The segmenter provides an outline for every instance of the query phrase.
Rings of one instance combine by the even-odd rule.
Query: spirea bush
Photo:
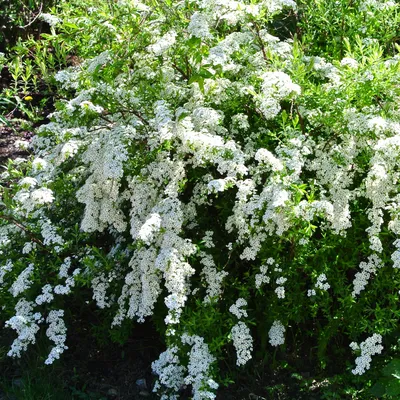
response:
[[[363,375],[380,355],[390,355],[399,330],[400,248],[400,60],[396,41],[400,19],[399,4],[389,1],[342,1],[242,0],[145,1],[127,0],[95,4],[81,1],[63,2],[54,12],[52,35],[77,52],[81,62],[54,75],[61,98],[49,124],[41,125],[31,143],[32,158],[12,161],[2,174],[0,230],[0,280],[1,318],[16,335],[8,354],[17,358],[35,342],[39,331],[45,332],[52,347],[44,363],[50,364],[68,349],[68,322],[75,317],[70,298],[87,308],[94,304],[101,309],[105,328],[115,331],[152,318],[165,342],[165,350],[151,366],[158,379],[154,389],[164,399],[178,399],[181,387],[190,385],[194,399],[215,399],[224,366],[240,371],[247,367],[274,365],[277,351],[302,357],[307,350],[310,361],[322,369],[332,364],[351,375]]]

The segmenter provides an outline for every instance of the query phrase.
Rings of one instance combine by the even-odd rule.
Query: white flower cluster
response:
[[[269,341],[272,346],[278,346],[284,343],[285,339],[284,334],[286,330],[281,321],[277,320],[275,320],[272,325],[270,329],[268,334],[269,336]]]
[[[87,164],[88,170],[91,174],[88,178],[83,186],[77,191],[76,196],[79,202],[85,204],[85,212],[84,217],[81,223],[81,229],[86,232],[102,231],[108,226],[113,225],[118,231],[122,231],[126,229],[126,223],[118,205],[121,201],[119,190],[120,186],[120,180],[123,175],[123,164],[128,158],[126,149],[123,143],[123,135],[120,130],[103,131],[98,140],[93,140],[83,155],[83,161]]]
[[[36,249],[37,245],[37,243],[35,242],[26,242],[23,248],[22,249],[22,254],[28,254],[34,249]]]
[[[283,299],[281,298],[285,298],[285,290],[284,286],[279,286],[275,289],[275,293],[276,293],[278,298]],[[279,285],[283,285],[287,280],[288,279],[284,277],[280,277],[276,280],[276,284]]]
[[[234,325],[231,331],[231,335],[234,347],[236,348],[237,359],[236,363],[238,366],[246,364],[252,357],[253,344],[253,340],[251,335],[250,330],[246,325],[246,324],[240,321],[235,325]]]
[[[243,317],[247,317],[248,315],[247,311],[244,309],[241,308],[247,306],[247,302],[245,299],[241,298],[240,298],[234,303],[236,304],[231,305],[229,309],[229,312],[236,316],[239,320],[240,319]]]
[[[266,119],[272,119],[281,111],[280,101],[300,94],[301,91],[300,86],[292,82],[291,78],[286,73],[279,71],[267,72],[262,75],[261,95],[255,98],[258,98],[260,108]]]
[[[110,284],[116,276],[116,273],[112,271],[108,276],[102,272],[92,280],[91,283],[93,291],[93,298],[96,302],[97,306],[102,309],[106,308],[111,306],[111,302],[107,294],[107,289],[109,288]]]
[[[383,261],[375,254],[373,254],[368,257],[368,262],[362,261],[359,266],[362,272],[357,272],[354,279],[353,283],[353,287],[352,296],[355,297],[360,294],[362,290],[364,290],[371,276],[375,275],[378,269],[383,267]]]
[[[360,351],[361,355],[355,359],[356,368],[351,371],[355,375],[360,375],[364,374],[366,370],[370,369],[370,364],[372,360],[372,355],[379,354],[383,351],[382,340],[382,336],[379,334],[374,334],[363,342],[359,345],[353,341],[349,346],[355,351]]]
[[[294,0],[264,0],[263,2],[267,8],[270,13],[275,13],[279,12],[285,7],[296,9],[297,6]]]
[[[169,48],[173,46],[176,40],[177,35],[175,31],[170,31],[161,37],[157,42],[153,44],[148,47],[148,50],[155,54],[153,55],[159,56],[166,52]]]
[[[1,265],[0,268],[0,288],[1,288],[4,282],[4,278],[7,273],[8,272],[12,271],[13,267],[13,264],[11,260],[7,260],[4,265]]]
[[[181,365],[178,354],[180,349],[176,346],[170,347],[160,355],[159,359],[152,363],[152,371],[159,376],[153,390],[155,392],[160,392],[163,385],[169,392],[160,398],[171,400],[179,399],[176,394],[183,385],[192,385],[193,400],[200,400],[215,399],[216,395],[212,392],[218,388],[218,384],[210,377],[210,368],[216,359],[210,353],[207,345],[202,337],[195,335],[182,334],[181,339],[182,344],[191,346],[191,350],[187,353],[189,359],[187,367]]]
[[[148,245],[150,245],[151,244],[153,240],[155,235],[160,231],[162,220],[159,214],[157,213],[151,213],[145,222],[140,229],[137,235],[140,240],[141,240]]]
[[[46,360],[45,359],[45,364],[53,364],[54,360],[59,359],[61,354],[68,348],[65,344],[66,338],[66,332],[67,330],[63,318],[64,314],[64,310],[51,310],[46,320],[49,325],[48,329],[46,330],[46,334],[49,339],[54,342],[55,345],[52,349]]]
[[[15,297],[22,293],[31,287],[32,283],[31,277],[35,269],[33,264],[29,264],[29,266],[22,271],[12,285],[9,291]]]
[[[321,290],[326,291],[330,288],[330,286],[328,282],[326,282],[327,280],[327,278],[325,274],[323,274],[325,273],[321,274],[317,277],[317,281],[315,285],[315,287]]]
[[[43,244],[46,245],[63,245],[64,243],[64,239],[57,233],[57,229],[55,225],[49,220],[42,220],[40,221],[41,225],[41,234],[43,238]],[[61,250],[60,246],[55,246],[54,248],[57,252]]]
[[[165,352],[161,353],[158,359],[152,363],[152,372],[157,375],[158,379],[154,385],[153,392],[159,392],[163,385],[168,389],[172,389],[173,392],[178,392],[184,382],[184,377],[186,368],[180,364],[179,355],[178,357],[179,348],[175,346],[167,348]],[[172,394],[171,396],[165,396],[164,399],[177,399],[177,396]]]
[[[203,13],[199,12],[195,12],[192,16],[189,24],[187,29],[189,33],[193,36],[204,39],[212,37],[211,32],[210,34],[210,29],[207,18]]]
[[[52,294],[53,288],[50,284],[47,284],[43,286],[42,290],[42,294],[38,295],[35,300],[36,304],[41,305],[45,303],[49,303],[54,299],[54,295]]]
[[[36,334],[39,330],[39,323],[43,322],[43,319],[40,313],[32,313],[34,303],[30,302],[23,298],[21,298],[15,306],[15,315],[5,323],[7,327],[9,327],[17,332],[18,336],[11,345],[11,348],[7,354],[13,357],[21,357],[21,352],[27,351],[27,347],[30,343],[34,344],[36,341]]]
[[[207,345],[202,337],[195,335],[182,334],[181,339],[182,343],[190,345],[191,349],[189,353],[189,362],[187,368],[187,373],[183,383],[192,385],[193,400],[197,400],[216,399],[216,394],[209,390],[216,390],[219,386],[212,378],[210,374],[210,367],[216,360],[214,356],[212,356]]]
[[[75,278],[81,271],[79,268],[75,269],[72,274],[73,275],[68,275],[68,270],[70,266],[70,261],[69,257],[65,259],[63,264],[61,264],[60,269],[58,276],[61,278],[64,277],[66,278],[65,283],[64,285],[60,284],[56,285],[54,288],[54,292],[55,294],[64,295],[71,293],[71,287],[72,289],[75,285]]]
[[[369,12],[372,9],[384,10],[396,8],[399,6],[394,1],[372,0],[365,0],[360,4],[359,9],[361,11]]]
[[[201,273],[204,279],[206,286],[206,291],[207,293],[204,299],[204,303],[209,303],[213,300],[218,300],[218,299],[222,293],[222,284],[224,279],[228,274],[228,272],[223,270],[219,272],[216,267],[215,263],[211,255],[207,254],[204,252],[200,252],[200,262],[203,266]]]
[[[260,274],[256,274],[255,277],[255,285],[258,290],[264,283],[268,283],[270,282],[270,278],[267,274],[268,270],[268,266],[266,265],[262,265],[260,268]]]
[[[61,19],[54,15],[46,13],[41,13],[40,15],[40,19],[47,23],[52,27],[56,26],[57,25],[61,22]]]
[[[43,187],[30,191],[29,189],[23,188],[15,194],[14,199],[21,204],[21,209],[26,211],[27,214],[32,211],[37,207],[46,204],[52,203],[54,199],[53,191],[48,188]],[[27,186],[28,184],[32,187],[35,181],[26,179],[21,181],[21,185]]]
[[[111,61],[113,57],[111,53],[108,49],[97,56],[90,60],[87,64],[88,64],[87,68],[88,72],[94,72],[97,68],[105,65]],[[61,76],[59,74],[59,80]]]

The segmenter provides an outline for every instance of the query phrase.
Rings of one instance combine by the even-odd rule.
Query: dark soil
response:
[[[18,157],[25,157],[29,154],[25,151],[17,148],[15,145],[16,140],[28,140],[33,136],[32,132],[21,130],[14,129],[9,127],[0,125],[0,165],[4,165],[7,161],[7,159],[14,159]]]

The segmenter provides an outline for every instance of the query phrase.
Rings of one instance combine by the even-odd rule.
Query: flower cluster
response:
[[[360,375],[364,374],[366,370],[370,369],[370,364],[372,360],[372,355],[379,354],[383,351],[382,340],[382,336],[378,334],[374,334],[368,338],[363,342],[362,341],[359,345],[353,341],[350,345],[351,349],[355,351],[360,351],[361,355],[355,359],[356,364],[356,368],[352,370],[352,373],[356,375]]]

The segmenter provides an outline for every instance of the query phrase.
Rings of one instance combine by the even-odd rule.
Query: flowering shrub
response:
[[[155,387],[162,399],[177,399],[182,385],[191,385],[194,399],[215,399],[221,358],[236,367],[272,360],[277,348],[301,354],[305,334],[317,344],[311,357],[323,368],[333,359],[347,373],[363,375],[380,352],[391,350],[384,337],[397,332],[399,316],[400,216],[399,208],[400,146],[400,62],[394,37],[380,37],[382,20],[390,27],[398,24],[398,3],[379,1],[341,1],[343,20],[323,21],[323,15],[331,15],[319,1],[299,3],[289,0],[231,1],[210,0],[146,2],[120,0],[82,10],[84,2],[67,2],[55,18],[47,17],[69,45],[82,31],[81,64],[60,71],[53,77],[63,97],[49,123],[40,127],[31,144],[32,159],[11,161],[2,176],[0,296],[7,327],[17,332],[8,355],[19,358],[43,328],[54,346],[45,362],[50,364],[67,349],[68,319],[74,316],[67,299],[91,289],[90,301],[95,302],[116,330],[129,321],[142,322],[152,317],[166,341],[166,349],[152,365],[159,378]],[[357,29],[357,18],[363,18],[363,28]]]

